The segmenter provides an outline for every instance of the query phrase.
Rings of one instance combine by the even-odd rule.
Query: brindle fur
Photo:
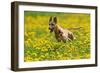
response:
[[[54,17],[50,17],[49,22],[49,28],[50,32],[54,32],[55,34],[55,36],[58,42],[62,42],[61,41],[65,42],[69,40],[74,40],[75,38],[72,32],[71,33],[68,29],[64,29],[57,24],[57,17],[52,18]]]

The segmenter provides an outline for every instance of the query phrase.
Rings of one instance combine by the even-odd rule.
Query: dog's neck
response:
[[[56,39],[57,38],[61,37],[60,36],[59,32],[60,34],[60,27],[57,25],[56,24],[54,31]]]
[[[55,29],[54,30],[55,34],[58,34],[59,33],[58,29],[59,31],[59,26],[57,25],[55,25]]]
[[[59,31],[63,31],[62,27],[61,27],[58,25],[56,25],[54,31],[55,33],[59,33]]]

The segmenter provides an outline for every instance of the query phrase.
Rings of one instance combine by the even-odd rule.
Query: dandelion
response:
[[[30,62],[34,59],[32,57],[28,56],[26,56],[24,60],[25,62],[28,61],[26,62]]]
[[[25,37],[28,37],[28,33],[26,31],[25,33]]]

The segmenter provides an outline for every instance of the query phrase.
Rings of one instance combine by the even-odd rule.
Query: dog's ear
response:
[[[57,17],[53,17],[55,18],[53,19],[56,24],[57,22]]]
[[[52,21],[52,15],[49,20],[49,22]]]

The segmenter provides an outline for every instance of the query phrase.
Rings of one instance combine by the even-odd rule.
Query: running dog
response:
[[[67,29],[64,29],[58,25],[57,21],[57,17],[50,17],[49,22],[49,29],[52,34],[53,31],[58,42],[62,42],[61,41],[65,42],[70,40],[74,40],[75,38],[72,32]]]

